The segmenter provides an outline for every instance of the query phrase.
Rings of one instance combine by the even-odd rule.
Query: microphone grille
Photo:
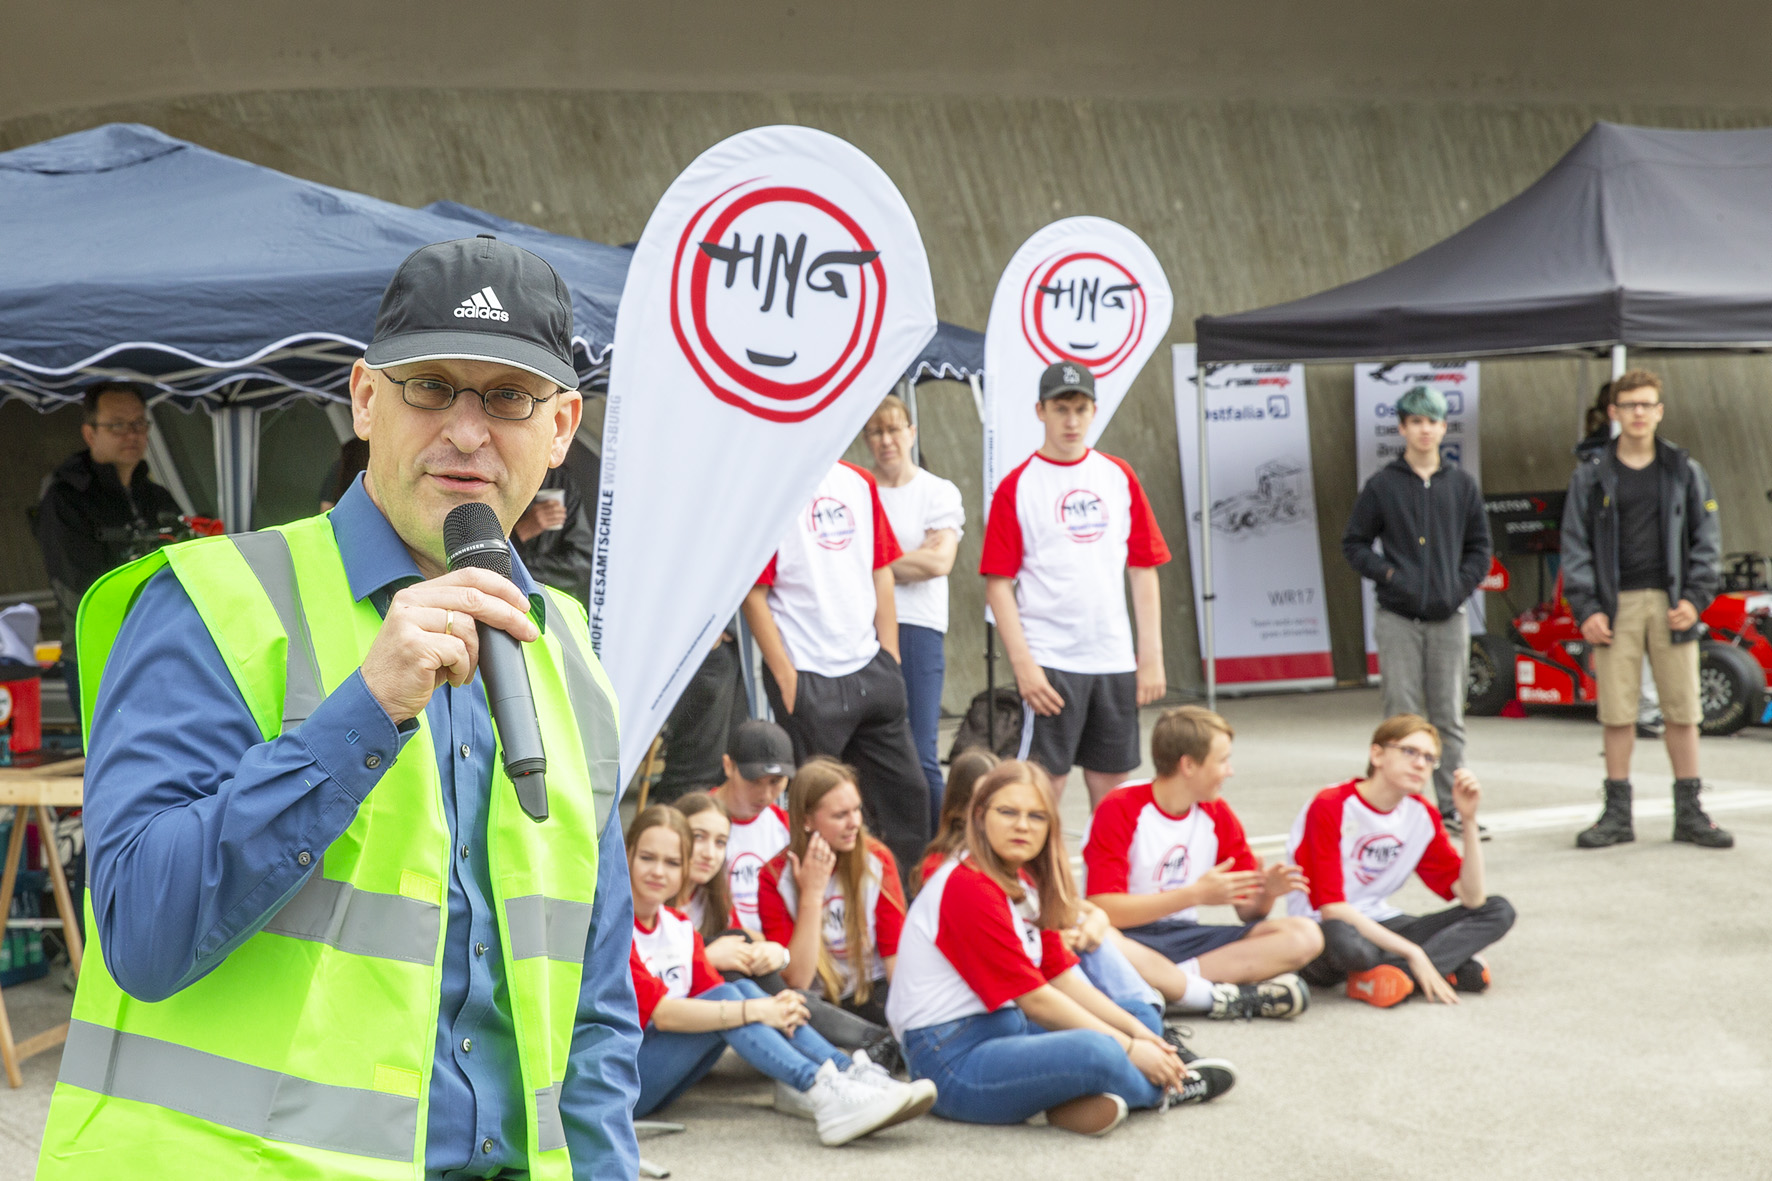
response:
[[[466,567],[482,568],[509,578],[512,572],[507,540],[496,513],[490,506],[480,502],[467,502],[457,506],[447,514],[444,524],[443,538],[447,564],[451,570]]]

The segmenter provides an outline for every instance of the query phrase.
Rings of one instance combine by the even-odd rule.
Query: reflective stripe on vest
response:
[[[353,954],[397,960],[430,966],[436,962],[442,912],[436,903],[362,890],[349,883],[326,879],[323,860],[303,886],[261,929],[266,932],[319,942]]]
[[[591,923],[592,905],[552,898],[540,894],[506,900],[506,931],[513,961],[545,956],[552,960],[582,965]]]
[[[367,1090],[325,1085],[153,1038],[112,1030],[80,1020],[71,1021],[60,1067],[60,1081],[105,1095],[161,1106],[249,1134],[360,1156],[399,1161],[411,1159],[418,1123],[418,1100]],[[168,1160],[168,1172],[178,1173],[176,1163]]]
[[[273,607],[288,639],[282,733],[287,733],[309,717],[324,698],[318,662],[300,603],[293,558],[286,538],[281,533],[268,530],[261,532],[231,535],[229,539],[239,551],[257,578]]]

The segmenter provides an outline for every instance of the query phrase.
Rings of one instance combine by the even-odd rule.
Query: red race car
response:
[[[1552,598],[1516,616],[1506,636],[1473,636],[1466,712],[1478,715],[1498,715],[1513,701],[1522,706],[1563,706],[1593,704],[1597,697],[1591,646],[1584,640],[1562,592],[1562,576],[1558,573]],[[1729,735],[1751,723],[1772,724],[1772,700],[1767,687],[1772,674],[1772,590],[1767,583],[1768,557],[1756,554],[1731,554],[1722,592],[1700,615],[1707,632],[1700,642],[1700,693],[1703,709],[1702,734]],[[1493,572],[1486,588],[1506,590],[1506,574]]]

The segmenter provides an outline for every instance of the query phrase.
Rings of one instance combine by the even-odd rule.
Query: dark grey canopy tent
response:
[[[1222,364],[1244,362],[1365,362],[1611,352],[1616,374],[1628,349],[1772,351],[1772,128],[1719,131],[1666,130],[1596,123],[1552,169],[1518,196],[1443,241],[1377,274],[1298,300],[1232,315],[1199,317],[1195,323],[1200,373]],[[1210,530],[1202,536],[1207,693],[1215,697]],[[1200,397],[1202,503],[1209,503],[1204,397]]]

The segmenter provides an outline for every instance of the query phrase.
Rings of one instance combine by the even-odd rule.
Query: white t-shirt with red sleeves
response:
[[[1319,919],[1322,905],[1344,901],[1379,922],[1404,913],[1387,900],[1415,874],[1440,897],[1452,900],[1463,860],[1448,838],[1436,807],[1418,794],[1407,794],[1389,813],[1376,810],[1359,795],[1357,778],[1319,792],[1295,820],[1288,843],[1289,855],[1310,880],[1309,895],[1296,891],[1287,896],[1288,913]]]
[[[760,879],[764,866],[791,843],[787,813],[780,807],[772,804],[750,820],[732,819],[726,854],[725,870],[737,925],[751,931],[762,931],[762,924],[758,906]]]
[[[899,545],[906,550],[919,548],[930,531],[953,530],[957,538],[963,534],[964,507],[958,486],[919,467],[910,481],[898,487],[878,486],[878,493]],[[895,585],[896,616],[899,623],[925,627],[945,633],[948,627],[949,593],[947,576],[933,578]]]
[[[1071,464],[1050,460],[1036,453],[1003,478],[992,499],[983,546],[981,574],[1016,578],[1020,621],[1032,656],[1044,667],[1090,675],[1136,671],[1136,657],[1126,604],[1124,571],[1127,566],[1152,567],[1166,563],[1171,556],[1138,478],[1123,460],[1091,449]]]
[[[872,573],[903,556],[870,472],[840,460],[821,482],[756,584],[769,587],[767,601],[795,670],[831,677],[845,676],[869,664],[880,648],[875,626],[876,598]]]
[[[870,840],[863,902],[872,952],[867,963],[870,980],[881,980],[887,976],[883,959],[898,954],[906,906],[895,860],[883,844]],[[783,852],[765,865],[758,894],[764,937],[785,947],[791,943],[798,914],[799,892],[792,869]],[[848,902],[837,875],[833,875],[824,892],[822,940],[840,982],[840,997],[854,994],[856,982],[849,958],[846,918]]]
[[[908,915],[886,1007],[887,1022],[901,1043],[909,1031],[1001,1009],[1076,965],[1078,959],[1065,946],[1058,931],[1039,928],[1039,894],[1028,879],[1022,902],[1012,902],[1002,887],[965,859],[948,860],[925,882]]]
[[[642,1026],[648,1023],[659,1002],[667,997],[680,999],[696,996],[723,983],[723,978],[708,959],[702,938],[687,916],[676,909],[660,908],[650,929],[635,919],[630,961]]]
[[[1189,886],[1225,860],[1231,860],[1235,871],[1255,871],[1256,863],[1241,822],[1223,799],[1197,803],[1178,816],[1167,813],[1156,801],[1152,782],[1145,780],[1121,785],[1104,797],[1093,815],[1083,851],[1088,894],[1152,894]],[[1196,922],[1197,908],[1185,906],[1164,918]]]

